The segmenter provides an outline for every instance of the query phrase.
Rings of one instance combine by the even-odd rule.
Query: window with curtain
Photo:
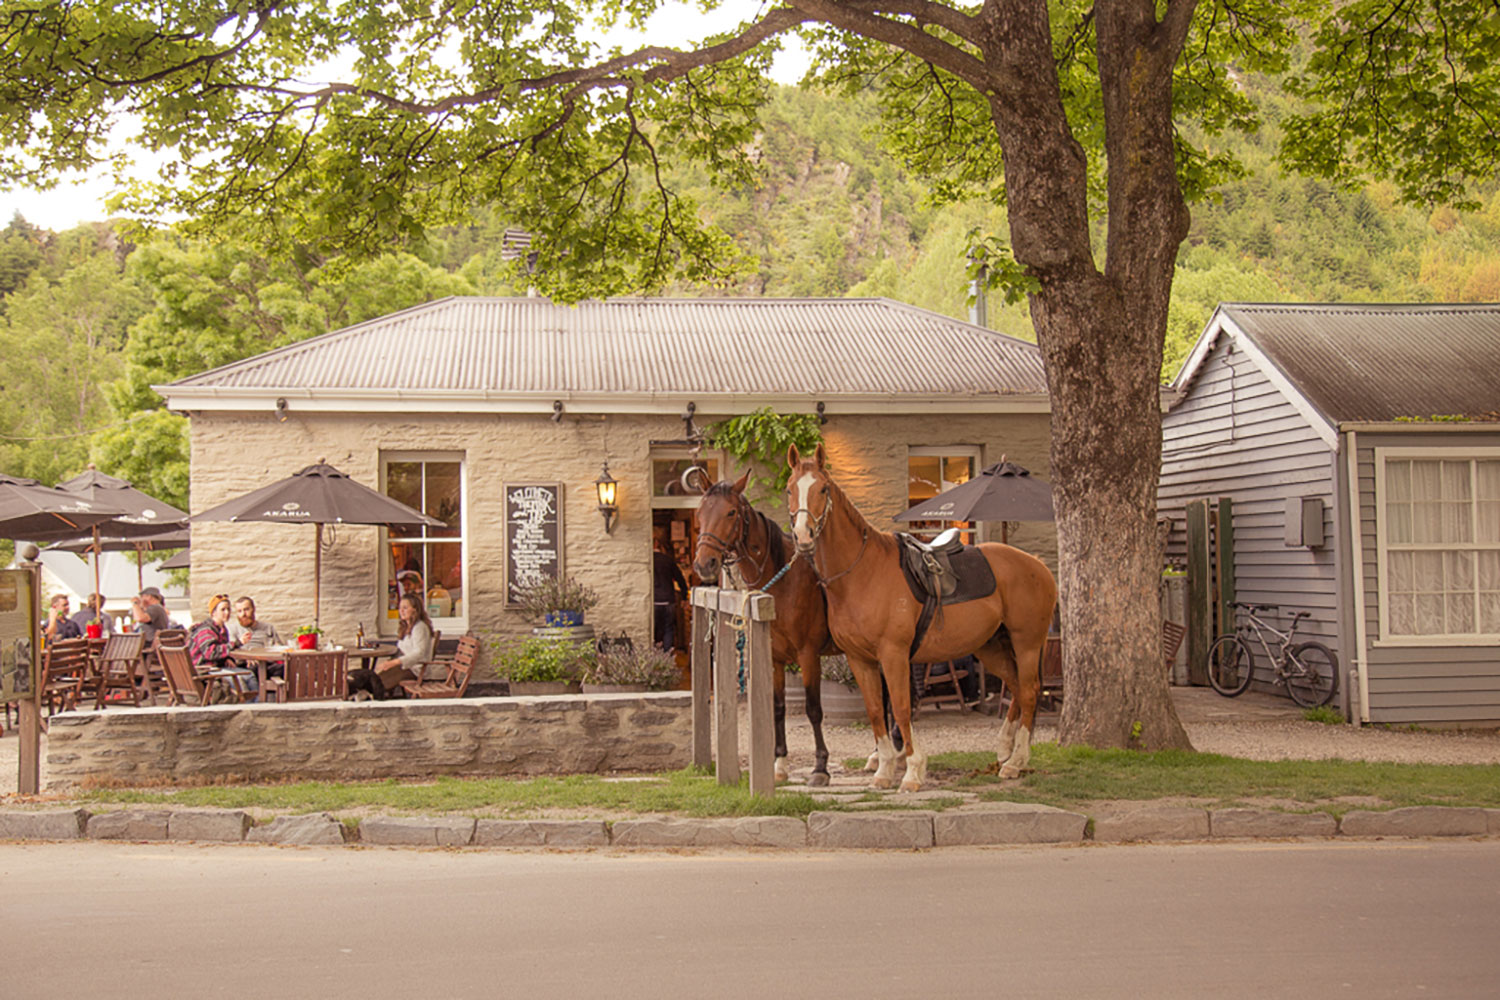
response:
[[[384,465],[385,492],[388,496],[444,522],[442,527],[429,526],[391,531],[387,538],[385,575],[387,584],[386,619],[392,627],[398,618],[397,604],[401,595],[410,591],[421,595],[435,628],[452,630],[463,625],[466,619],[466,595],[464,565],[464,489],[462,456],[441,454],[386,454]]]
[[[1381,540],[1383,547],[1381,583],[1384,606],[1382,634],[1387,637],[1500,638],[1500,456],[1434,457],[1430,448],[1419,457],[1390,452],[1379,456]]]

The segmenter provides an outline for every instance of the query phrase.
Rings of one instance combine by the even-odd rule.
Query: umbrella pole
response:
[[[104,600],[100,587],[100,572],[99,561],[101,553],[101,544],[99,530],[97,525],[90,529],[93,537],[94,575],[94,587],[93,594],[99,595],[99,605],[95,610],[95,616],[102,616]]]
[[[143,578],[143,550],[140,543],[136,543],[135,547],[138,575],[138,588],[137,593],[144,589]]]
[[[314,596],[315,628],[320,627],[320,592],[322,523],[315,523],[315,591]]]

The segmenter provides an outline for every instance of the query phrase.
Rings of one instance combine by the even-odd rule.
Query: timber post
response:
[[[693,685],[693,764],[706,766],[711,746],[716,775],[720,785],[737,785],[740,779],[738,727],[739,673],[743,662],[749,706],[750,746],[750,789],[753,794],[769,796],[774,793],[774,726],[770,635],[769,624],[774,618],[774,599],[768,594],[699,586],[692,591],[693,631],[691,672]],[[710,620],[717,622],[710,651],[708,630]],[[743,648],[738,640],[743,633]]]

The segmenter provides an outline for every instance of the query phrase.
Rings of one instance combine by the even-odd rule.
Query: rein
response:
[[[867,546],[870,533],[870,525],[866,524],[862,534],[860,548],[853,562],[842,571],[826,578],[820,573],[812,552],[807,555],[819,585],[825,590],[829,584],[851,573],[861,560]],[[830,495],[821,516],[815,518],[808,518],[812,521],[810,533],[815,545],[822,532],[824,526],[835,505],[834,498]],[[805,512],[806,508],[800,507],[789,512],[794,523],[797,514]],[[842,492],[838,491],[837,495],[842,498]]]

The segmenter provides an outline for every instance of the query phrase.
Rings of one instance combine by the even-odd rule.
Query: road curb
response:
[[[0,841],[45,842],[83,839],[292,845],[589,849],[605,847],[632,849],[711,848],[922,850],[937,847],[1272,839],[1500,837],[1500,809],[1431,806],[1350,811],[1340,821],[1325,813],[1290,813],[1248,808],[1205,809],[1150,804],[1117,807],[1093,817],[1043,805],[994,801],[944,811],[812,812],[805,821],[791,817],[688,818],[651,816],[619,820],[507,820],[452,816],[380,816],[364,818],[353,828],[327,813],[278,816],[257,825],[246,811],[229,809],[123,809],[91,813],[86,809],[0,809]]]

